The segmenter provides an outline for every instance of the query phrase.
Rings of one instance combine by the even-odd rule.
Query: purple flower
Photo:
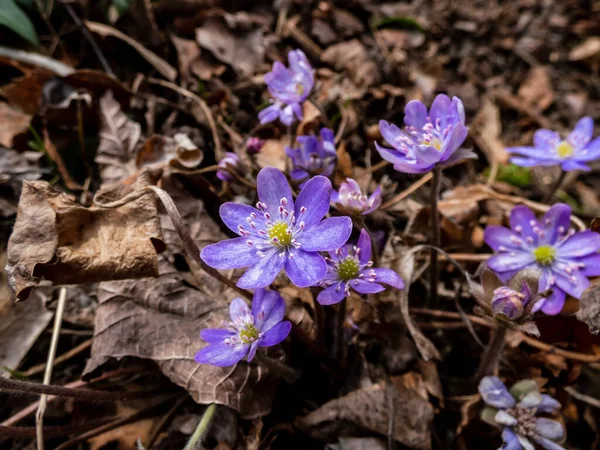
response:
[[[322,128],[320,132],[320,138],[313,136],[306,135],[297,137],[297,142],[301,145],[297,148],[285,147],[286,154],[291,158],[293,167],[290,173],[290,177],[297,182],[305,181],[312,176],[321,175],[328,177],[332,175],[335,168],[336,155],[335,141],[333,131],[327,128]]]
[[[333,190],[331,196],[331,201],[336,209],[349,214],[360,215],[366,215],[375,210],[381,205],[381,189],[380,185],[368,198],[362,191],[355,179],[348,178],[340,186],[339,192]]]
[[[367,231],[362,229],[357,245],[352,248],[352,254],[350,254],[348,247],[344,246],[330,253],[330,257],[327,261],[327,275],[319,284],[326,289],[319,293],[317,300],[321,305],[329,305],[341,302],[344,298],[348,296],[351,288],[362,294],[371,294],[380,292],[385,290],[381,283],[400,289],[404,288],[404,282],[396,272],[390,269],[382,268],[372,268],[373,263],[370,259],[372,250],[370,237]]]
[[[522,317],[526,306],[531,299],[532,293],[527,283],[523,282],[522,287],[520,292],[505,286],[500,287],[494,290],[490,306],[493,314],[496,315],[502,314],[511,320],[516,320]]]
[[[551,288],[552,294],[548,297],[537,302],[533,309],[534,313],[540,309],[546,314],[555,315],[561,311],[567,294],[579,299],[582,293],[590,284],[587,277],[600,275],[600,235],[592,231],[575,232],[570,226],[571,208],[565,204],[555,204],[539,222],[527,206],[517,206],[512,209],[510,217],[511,229],[498,226],[490,226],[485,231],[484,240],[497,254],[488,260],[488,267],[497,273],[504,282],[517,272],[526,267],[537,267],[542,273],[538,287],[540,293]]]
[[[202,330],[200,336],[209,344],[194,355],[197,363],[204,364],[209,364],[222,367],[234,365],[246,356],[249,363],[254,357],[258,347],[269,347],[280,343],[287,337],[291,329],[291,323],[283,320],[285,313],[285,303],[283,299],[277,292],[260,289],[255,292],[252,302],[252,311],[241,298],[235,298],[230,305],[230,313],[231,321],[223,328],[209,328]]]
[[[223,168],[227,168],[231,170],[238,170],[240,166],[240,159],[238,155],[234,153],[230,152],[226,152],[224,158],[219,161],[218,166]],[[219,179],[223,181],[233,181],[234,177],[226,170],[217,170],[216,174]]]
[[[590,170],[586,163],[600,158],[600,137],[592,141],[593,129],[593,119],[589,117],[582,117],[577,123],[573,131],[563,140],[559,133],[544,129],[537,130],[534,136],[534,147],[512,147],[505,150],[510,153],[519,155],[511,158],[511,162],[519,166],[527,167],[534,166],[553,166],[560,165],[564,171],[579,170]]]
[[[353,224],[349,217],[336,217],[322,220],[329,209],[331,183],[326,177],[318,176],[308,181],[294,202],[290,186],[284,175],[277,169],[268,167],[261,170],[257,177],[258,202],[255,208],[244,204],[226,203],[221,206],[220,215],[225,225],[241,237],[209,245],[202,250],[201,257],[209,266],[219,269],[249,268],[236,284],[240,287],[248,289],[268,287],[283,267],[293,283],[301,288],[317,284],[328,272],[324,258],[317,252],[333,250],[343,245],[349,238]]]
[[[513,386],[509,391],[498,377],[492,376],[483,377],[479,385],[479,392],[484,402],[488,405],[482,412],[482,419],[489,423],[502,429],[503,449],[508,450],[534,450],[534,442],[548,450],[566,450],[555,442],[562,440],[564,436],[563,426],[559,422],[543,417],[537,417],[541,413],[551,413],[560,408],[560,403],[547,394],[541,394],[534,380],[523,380]]]
[[[261,124],[265,124],[273,121],[279,118],[284,125],[289,126],[294,122],[294,113],[298,119],[302,120],[303,116],[301,103],[307,98],[313,88],[314,82],[313,70],[305,54],[300,50],[297,50],[288,52],[289,69],[284,66],[281,62],[275,62],[273,66],[272,71],[265,74],[264,79],[272,96],[274,97],[273,104],[262,110],[258,116]]]
[[[255,154],[259,153],[262,148],[264,144],[264,141],[257,137],[252,137],[250,138],[249,138],[246,144],[246,149],[249,154]]]
[[[401,130],[396,126],[383,120],[379,123],[381,133],[384,138],[394,149],[388,149],[375,143],[376,147],[383,159],[392,163],[397,171],[409,173],[424,173],[429,171],[436,165],[446,166],[466,158],[477,158],[473,152],[460,148],[467,136],[468,130],[465,124],[465,115],[462,101],[455,96],[451,101],[448,96],[441,94],[434,99],[429,113],[424,104],[419,101],[410,101],[405,108],[405,131]]]

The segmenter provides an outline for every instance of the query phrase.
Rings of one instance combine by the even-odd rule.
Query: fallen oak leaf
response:
[[[141,196],[136,200],[114,209],[101,208],[97,206],[86,207],[82,206],[63,193],[52,188],[46,181],[24,182],[13,233],[9,239],[7,273],[18,300],[27,299],[32,288],[38,285],[42,278],[58,284],[77,284],[119,279],[138,278],[158,275],[157,253],[164,250],[155,198],[149,195]],[[145,172],[131,186],[117,185],[97,192],[96,199],[116,200],[152,182],[155,175]]]

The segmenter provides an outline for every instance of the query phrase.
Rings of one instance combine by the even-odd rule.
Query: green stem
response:
[[[563,183],[566,176],[567,172],[561,169],[561,172],[558,178],[552,186],[546,195],[543,200],[543,203],[550,203],[556,193],[559,189]]]
[[[197,448],[197,444],[201,441],[208,430],[213,417],[216,410],[216,404],[213,403],[208,406],[203,415],[195,430],[184,449],[185,450],[194,450]]]
[[[440,192],[441,180],[441,168],[435,166],[433,173],[430,202],[431,204],[431,223],[432,227],[431,232],[431,245],[438,248],[441,248],[441,234],[438,207],[438,201]],[[435,306],[437,303],[437,293],[439,272],[438,265],[438,255],[436,249],[431,249],[430,256],[430,305]]]

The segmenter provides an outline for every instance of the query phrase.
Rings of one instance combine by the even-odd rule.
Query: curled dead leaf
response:
[[[26,132],[30,124],[32,117],[31,115],[24,113],[12,107],[4,102],[0,102],[0,145],[7,147],[12,147],[14,138],[20,134]]]
[[[135,200],[115,209],[82,206],[63,193],[54,189],[45,181],[24,182],[13,233],[9,239],[7,273],[18,300],[26,299],[32,289],[43,279],[49,280],[56,284],[77,284],[110,280],[156,276],[158,272],[157,253],[164,249],[155,199],[150,195],[141,196]],[[109,201],[117,200],[151,182],[151,174],[145,173],[131,186],[118,185],[99,191],[96,197]]]

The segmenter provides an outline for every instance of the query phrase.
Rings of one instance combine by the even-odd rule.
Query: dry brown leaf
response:
[[[42,93],[44,84],[53,76],[52,73],[42,69],[39,69],[14,80],[10,84],[0,87],[0,94],[12,105],[18,106],[22,111],[32,116],[38,113],[41,105]]]
[[[263,168],[268,167],[274,167],[282,171],[285,171],[285,159],[286,157],[285,150],[288,140],[284,138],[283,140],[270,139],[266,140],[260,152],[256,157],[256,161],[259,167]]]
[[[528,106],[540,111],[546,110],[554,101],[554,94],[548,74],[547,68],[543,66],[538,66],[531,69],[525,80],[521,85],[519,89],[518,94]]]
[[[250,75],[254,73],[264,61],[264,57],[266,45],[262,29],[258,28],[248,31],[232,31],[225,25],[223,19],[214,17],[205,21],[203,25],[196,29],[196,40],[201,47],[207,49],[219,60],[230,65],[235,69],[246,75]]]
[[[89,21],[85,21],[86,27],[91,31],[98,34],[103,37],[110,36],[114,37],[123,41],[130,45],[159,72],[164,76],[171,81],[175,80],[177,76],[177,70],[168,63],[153,52],[149,50],[135,40],[116,29],[105,24]]]
[[[77,284],[101,281],[156,276],[158,272],[157,251],[164,249],[155,199],[152,195],[144,195],[120,207],[107,209],[94,206],[87,208],[82,206],[63,193],[52,188],[46,181],[24,182],[15,225],[8,244],[8,263],[6,268],[10,282],[19,300],[27,298],[32,288],[38,285],[41,279],[51,280],[56,284]],[[118,185],[98,192],[95,197],[106,202],[115,201],[153,181],[148,173],[144,173],[132,186]]]
[[[39,161],[43,156],[43,153],[31,151],[20,152],[10,149],[0,148],[0,184],[15,182],[19,182],[23,180],[33,181],[39,179],[42,174]]]
[[[27,131],[33,116],[24,113],[12,107],[4,102],[0,102],[0,145],[6,147],[12,147],[14,138],[18,135]]]
[[[587,40],[573,48],[569,53],[569,58],[571,61],[575,61],[587,59],[596,55],[600,53],[600,37],[595,36],[587,39]]]
[[[598,334],[600,331],[600,284],[594,282],[589,288],[584,291],[580,299],[580,309],[576,315],[577,319],[587,324],[590,330],[594,334]]]
[[[169,164],[189,169],[192,169],[200,165],[204,156],[202,151],[192,142],[188,136],[182,133],[176,133],[173,138],[159,135],[154,135],[147,139],[136,158],[136,168],[141,168],[154,165],[163,166]]]
[[[310,134],[310,131],[314,129],[318,124],[321,117],[321,112],[312,102],[308,101],[303,103],[303,118],[298,125],[296,135],[299,136]]]
[[[100,142],[95,160],[101,169],[101,176],[104,183],[112,183],[117,182],[137,172],[137,167],[135,163],[135,150],[141,136],[141,125],[129,119],[113,96],[112,91],[107,91],[100,100],[101,124],[101,129],[99,134]]]
[[[393,377],[391,386],[385,383],[381,383],[357,390],[327,403],[315,411],[300,419],[297,424],[308,433],[317,439],[325,439],[331,435],[339,435],[338,431],[344,422],[350,422],[382,435],[387,435],[388,429],[390,396],[393,395],[394,415],[394,432],[393,436],[395,440],[411,448],[420,449],[431,449],[431,426],[433,419],[433,408],[423,395],[425,388],[420,377],[408,374],[401,377]]]
[[[193,62],[199,58],[201,53],[201,49],[195,41],[181,38],[170,33],[170,37],[176,50],[181,78],[186,81],[190,79],[191,75],[190,68]]]
[[[482,149],[491,165],[496,164],[507,164],[509,157],[500,138],[502,132],[499,107],[488,97],[486,97],[475,119],[471,128],[471,135],[478,146]]]
[[[364,45],[357,38],[349,41],[333,45],[327,48],[321,57],[322,61],[331,65],[337,70],[346,70],[351,81],[360,89],[366,89],[380,82],[380,73],[378,67],[370,58]]]

